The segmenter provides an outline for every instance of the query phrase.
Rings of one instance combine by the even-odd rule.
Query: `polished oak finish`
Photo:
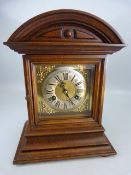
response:
[[[84,157],[97,156],[107,156],[116,154],[116,152],[107,138],[104,133],[104,129],[102,126],[102,112],[104,96],[105,72],[106,56],[122,49],[125,45],[124,43],[118,34],[111,26],[101,19],[95,16],[85,12],[74,10],[57,10],[41,14],[31,19],[18,28],[4,44],[19,53],[23,54],[24,73],[25,77],[26,96],[28,111],[28,120],[25,124],[17,150],[13,163],[16,164],[37,162]],[[37,95],[36,89],[34,68],[35,64],[78,64],[91,64],[95,66],[93,92],[91,117],[73,116],[68,117],[64,116],[51,118],[46,117],[42,120],[38,117],[36,97]]]

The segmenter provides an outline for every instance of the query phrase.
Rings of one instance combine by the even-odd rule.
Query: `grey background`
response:
[[[49,175],[51,174],[76,175],[85,174],[96,175],[102,174],[127,175],[131,174],[131,167],[129,162],[131,162],[131,141],[130,137],[131,129],[130,122],[131,124],[131,114],[130,110],[131,106],[131,48],[131,0],[95,0],[93,1],[89,0],[85,1],[79,0],[54,0],[50,1],[42,0],[37,1],[29,0],[0,0],[0,121],[1,125],[0,130],[0,174],[15,174],[19,175],[28,174],[32,175],[37,174],[45,174]],[[12,161],[19,139],[25,120],[27,120],[27,116],[26,103],[24,99],[25,93],[23,71],[23,65],[21,55],[19,55],[2,44],[2,42],[7,40],[10,35],[24,22],[34,16],[47,11],[57,9],[69,9],[67,8],[86,11],[94,14],[103,19],[115,28],[124,40],[127,45],[127,47],[117,53],[108,56],[106,86],[104,106],[103,117],[103,124],[106,129],[106,134],[118,152],[117,156],[105,158],[95,158],[65,161],[19,166],[13,166]]]

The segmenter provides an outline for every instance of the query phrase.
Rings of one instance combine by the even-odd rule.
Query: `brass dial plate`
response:
[[[74,97],[76,93],[76,89],[74,84],[70,81],[66,80],[63,81],[63,82],[65,89],[67,89],[68,94],[70,98]],[[63,101],[68,101],[68,97],[64,94],[66,93],[63,93],[63,88],[60,87],[62,87],[61,83],[58,83],[55,89],[55,93],[58,98]]]
[[[89,116],[90,116],[92,107],[92,94],[93,88],[94,70],[95,66],[93,65],[76,65],[70,64],[72,65],[50,65],[38,64],[40,65],[35,65],[36,83],[37,93],[38,113],[40,117],[49,116],[54,117],[52,116],[57,116],[62,114],[65,115],[76,114],[74,115],[81,114],[85,114]]]

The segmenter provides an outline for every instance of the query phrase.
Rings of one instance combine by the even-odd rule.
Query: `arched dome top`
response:
[[[111,26],[101,19],[91,14],[76,10],[67,9],[63,10],[56,10],[44,13],[32,18],[19,27],[10,37],[4,44],[8,46],[15,51],[19,53],[26,54],[50,54],[48,53],[55,54],[85,54],[102,55],[111,54],[119,50],[125,46],[120,36]]]
[[[103,20],[89,13],[83,12],[84,11],[72,10],[68,10],[64,9],[66,10],[57,10],[51,11],[44,13],[32,18],[19,27],[11,36],[8,40],[8,42],[16,42],[37,41],[45,41],[49,40],[53,41],[53,39],[58,40],[83,40],[89,42],[106,43],[119,44],[123,44],[123,42],[121,38],[115,30],[108,24]]]

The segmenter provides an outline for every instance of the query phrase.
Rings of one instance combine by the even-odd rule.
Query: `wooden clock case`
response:
[[[116,152],[105,135],[104,130],[101,123],[102,119],[102,113],[104,92],[105,72],[105,59],[108,54],[112,54],[125,46],[122,40],[116,31],[111,26],[101,19],[95,16],[85,12],[74,10],[55,10],[37,16],[29,20],[17,29],[11,36],[5,44],[13,50],[23,55],[24,70],[26,91],[26,95],[28,111],[28,120],[25,124],[20,140],[13,163],[16,164],[26,163],[73,158],[95,156],[107,156],[116,154]],[[53,119],[38,120],[35,101],[36,95],[34,84],[34,66],[36,63],[53,64],[95,64],[95,76],[93,92],[92,112],[91,117],[76,117]]]

